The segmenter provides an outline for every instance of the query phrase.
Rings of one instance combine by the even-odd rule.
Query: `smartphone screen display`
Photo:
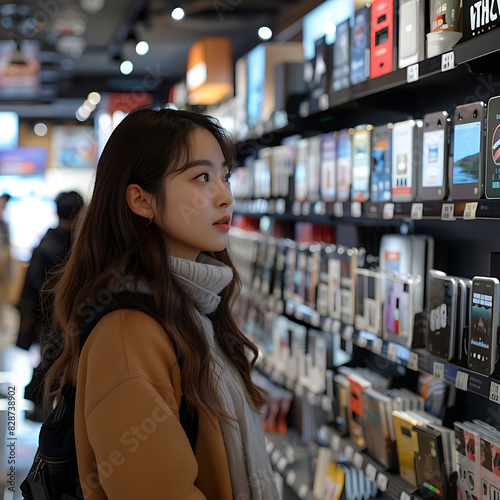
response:
[[[500,99],[498,97],[489,99],[488,106],[487,140],[486,169],[486,196],[489,198],[500,198]]]
[[[370,161],[371,157],[370,152],[370,131],[366,127],[365,129],[354,132],[353,141],[352,189],[351,194],[351,200],[363,202],[369,198],[370,184]]]
[[[406,124],[396,124],[393,130],[392,172],[392,195],[401,196],[411,196],[412,194],[413,143],[414,125]]]
[[[423,152],[422,175],[422,187],[440,187],[443,185],[444,177],[444,153],[445,137],[444,130],[437,130],[433,131],[424,132],[423,137]]]
[[[337,201],[347,201],[349,198],[351,185],[352,157],[352,137],[347,130],[339,132],[337,146]]]
[[[336,191],[336,143],[336,139],[333,133],[329,133],[322,136],[321,149],[321,196],[323,201],[330,202],[335,201]]]
[[[479,182],[479,171],[481,148],[481,133],[482,131],[481,122],[477,121],[472,123],[456,124],[454,128],[453,184],[474,184]]]
[[[456,284],[450,279],[442,279],[431,277],[430,282],[428,313],[428,326],[427,349],[432,353],[448,360],[453,354],[451,347],[453,333],[451,324],[456,312],[452,310],[452,304],[455,304]]]
[[[425,498],[442,499],[446,497],[446,483],[441,479],[446,475],[443,474],[445,466],[444,463],[444,455],[442,441],[440,436],[430,435],[424,430],[416,426],[412,429],[417,433],[418,445],[418,452],[415,452],[415,465],[417,482],[420,486],[420,491]]]
[[[482,373],[490,374],[491,370],[492,334],[493,306],[493,295],[479,291],[478,287],[473,287],[469,348],[469,354],[468,363],[469,367]]]
[[[409,319],[410,315],[409,300],[409,284],[387,278],[386,283],[384,311],[384,320],[386,332],[397,336],[409,336]]]
[[[392,133],[390,128],[384,125],[375,128],[372,133],[373,144],[372,149],[371,193],[371,200],[377,202],[391,200],[391,175],[392,171],[391,162],[391,145]]]

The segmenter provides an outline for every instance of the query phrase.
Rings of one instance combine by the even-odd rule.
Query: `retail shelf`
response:
[[[235,200],[235,213],[252,217],[258,217],[269,215],[289,220],[304,220],[304,218],[312,222],[329,224],[334,219],[345,219],[355,223],[373,222],[374,218],[386,223],[395,219],[430,220],[441,220],[445,221],[481,219],[487,220],[494,219],[500,219],[500,201],[496,200],[486,199],[471,201],[432,201],[404,203],[382,202],[325,202],[321,201],[313,202],[293,202],[283,199],[257,199],[255,200]]]
[[[500,51],[500,30],[495,30],[488,33],[483,34],[471,40],[456,45],[453,49],[456,64],[470,63],[479,59],[484,58]],[[490,71],[497,72],[497,67],[492,67]]]

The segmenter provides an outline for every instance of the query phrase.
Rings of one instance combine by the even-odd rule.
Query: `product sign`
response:
[[[498,28],[500,25],[500,0],[463,0],[463,14],[464,18],[463,27],[463,40],[466,41]]]

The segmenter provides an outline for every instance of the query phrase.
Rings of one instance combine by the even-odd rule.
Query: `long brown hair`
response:
[[[222,418],[228,417],[219,406],[215,386],[211,382],[209,346],[204,332],[195,318],[192,304],[185,292],[177,283],[171,271],[167,251],[168,235],[156,224],[147,224],[147,220],[133,213],[126,202],[126,189],[129,184],[138,184],[156,200],[158,206],[165,206],[165,179],[170,173],[181,171],[185,160],[189,161],[190,137],[198,126],[206,129],[216,138],[230,169],[234,160],[234,147],[227,133],[214,119],[200,114],[163,108],[142,107],[127,115],[111,135],[99,159],[93,195],[82,221],[68,260],[53,288],[54,299],[52,337],[52,345],[59,344],[60,354],[47,373],[45,380],[45,396],[49,399],[60,397],[62,388],[69,383],[75,384],[79,357],[79,331],[87,316],[99,302],[106,301],[117,280],[132,277],[136,284],[146,281],[153,292],[154,304],[151,306],[137,298],[139,308],[145,311],[163,326],[174,347],[181,367],[182,388],[189,408]],[[260,409],[265,401],[265,392],[253,384],[250,377],[250,371],[257,358],[257,349],[239,329],[231,311],[232,304],[241,287],[239,277],[226,250],[208,254],[232,268],[235,279],[222,291],[220,304],[211,316],[214,326],[214,334],[222,350],[236,367],[255,406]],[[247,349],[254,356],[248,362]]]

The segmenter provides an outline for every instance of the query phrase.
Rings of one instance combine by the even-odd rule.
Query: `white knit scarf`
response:
[[[231,268],[204,254],[200,254],[197,261],[193,261],[172,257],[170,261],[173,273],[181,286],[191,297],[204,330],[210,347],[214,380],[217,385],[217,392],[222,410],[236,420],[231,422],[221,421],[221,426],[230,472],[234,500],[279,500],[279,494],[273,480],[273,475],[266,450],[261,417],[247,393],[242,380],[234,365],[223,353],[214,337],[213,324],[207,316],[216,309],[220,301],[219,293],[231,282],[233,275]]]

